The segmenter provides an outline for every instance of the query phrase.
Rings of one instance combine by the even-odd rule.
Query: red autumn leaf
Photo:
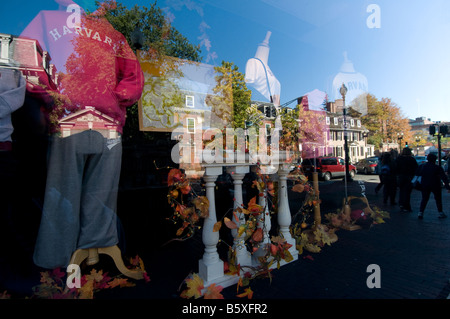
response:
[[[252,239],[254,242],[258,242],[262,241],[263,237],[263,230],[261,228],[257,228],[252,235]]]
[[[183,173],[178,169],[174,168],[170,170],[168,174],[168,186],[170,186],[177,182],[181,181],[183,178]]]
[[[230,229],[234,229],[238,228],[238,227],[235,222],[231,221],[229,218],[225,217],[224,220],[225,225]]]
[[[148,276],[147,272],[143,272],[143,277],[145,282],[147,283],[151,281],[150,277]]]
[[[278,250],[278,246],[273,244],[270,244],[270,249],[271,253],[273,256],[277,255]]]
[[[267,184],[267,192],[272,196],[274,196],[275,191],[274,187],[274,183],[272,181],[268,181]]]
[[[180,188],[179,188],[182,193],[182,194],[187,195],[191,191],[191,187],[187,181],[183,182],[180,186]]]

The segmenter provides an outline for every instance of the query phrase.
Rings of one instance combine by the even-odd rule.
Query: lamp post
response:
[[[421,136],[417,135],[418,136],[415,136],[416,145],[417,149],[417,154],[415,155],[419,155],[419,147],[420,147],[419,143],[421,140]]]
[[[348,201],[348,189],[347,185],[348,181],[352,181],[349,172],[349,160],[348,147],[347,128],[346,111],[345,100],[345,96],[347,92],[347,88],[344,83],[343,83],[340,89],[340,94],[342,95],[343,99],[343,109],[344,131],[344,140],[345,162],[345,168],[344,183],[345,195],[344,214],[349,217],[350,217],[351,212],[351,208]]]
[[[345,162],[345,181],[352,181],[352,179],[349,173],[349,155],[347,129],[347,121],[346,117],[347,113],[347,109],[345,103],[345,96],[348,90],[344,83],[343,83],[340,89],[340,94],[342,95],[343,101],[343,106],[344,136],[344,142]]]
[[[367,158],[367,152],[368,154],[367,147],[367,139],[369,135],[369,132],[367,131],[363,131],[362,135],[364,143],[364,157]]]
[[[399,142],[399,149],[400,147],[399,151],[401,152],[402,146],[402,141],[404,134],[402,131],[401,133],[397,133],[397,138]]]

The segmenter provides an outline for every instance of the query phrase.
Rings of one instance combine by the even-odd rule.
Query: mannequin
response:
[[[264,40],[258,46],[255,56],[247,61],[245,75],[245,80],[247,84],[251,85],[271,102],[276,106],[280,106],[280,99],[281,87],[280,83],[272,72],[268,64],[268,59],[270,50],[269,43],[271,32],[268,31]]]
[[[88,254],[82,253],[73,257],[75,251],[94,253],[111,246],[116,262],[118,240],[116,206],[122,154],[121,134],[125,119],[125,109],[140,99],[143,87],[143,74],[138,61],[123,35],[116,31],[101,14],[99,10],[88,16],[80,5],[70,0],[58,0],[60,11],[41,11],[29,24],[21,36],[37,39],[44,50],[49,52],[58,71],[59,84],[56,89],[33,85],[28,90],[28,94],[44,97],[52,134],[50,143],[47,180],[42,217],[33,257],[36,265],[45,268],[67,267],[71,262],[82,260]],[[106,118],[111,118],[117,123],[113,139],[90,127],[65,137],[61,133],[60,120],[83,110],[88,106]],[[95,1],[83,1],[79,4],[90,5]]]

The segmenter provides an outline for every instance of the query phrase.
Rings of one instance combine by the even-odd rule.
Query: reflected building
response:
[[[333,102],[328,102],[326,108],[326,124],[329,129],[327,140],[328,146],[331,151],[327,154],[319,154],[322,155],[345,157],[344,146],[344,135],[345,133],[343,119],[343,99],[338,99]],[[364,158],[374,156],[375,146],[367,143],[368,135],[368,130],[363,126],[360,118],[347,115],[347,132],[349,147],[349,155],[351,163],[355,163]]]
[[[54,64],[51,63],[52,58],[48,52],[43,50],[38,40],[18,37],[14,35],[0,33],[0,68],[10,68],[20,70],[23,75],[28,81],[38,85],[47,85],[52,88],[56,88],[58,84],[58,79],[57,70]]]

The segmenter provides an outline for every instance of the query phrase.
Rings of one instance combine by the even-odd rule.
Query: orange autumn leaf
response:
[[[239,207],[238,206],[234,212],[235,214],[238,213],[246,215],[250,214],[250,210],[244,209],[246,208]],[[236,218],[237,221],[240,218]]]
[[[98,282],[100,282],[103,278],[104,277],[103,272],[102,270],[98,271],[94,269],[92,269],[89,276],[88,274],[86,277],[86,278],[88,281],[91,280]]]
[[[236,294],[239,290],[239,287],[243,287],[243,282],[242,277],[239,277],[239,281],[238,279]]]
[[[127,278],[114,278],[113,280],[108,283],[108,288],[112,288],[119,287],[121,288],[126,287],[131,287],[135,286],[135,284],[131,282],[129,282]]]
[[[219,221],[215,223],[213,227],[213,232],[216,232],[220,230],[222,225],[222,223],[223,222]]]
[[[187,285],[187,289],[185,290],[181,293],[181,297],[184,298],[188,299],[193,297],[196,299],[201,297],[202,295],[201,291],[204,287],[203,281],[201,277],[197,274],[191,274],[185,281]]]
[[[282,244],[286,242],[286,239],[281,236],[272,236],[271,239],[272,242],[276,244]]]
[[[192,200],[192,203],[195,207],[197,209],[200,211],[200,217],[205,218],[207,218],[209,215],[209,201],[207,197],[205,196],[198,196]]]
[[[264,182],[260,182],[256,180],[255,179],[252,183],[252,187],[256,187],[257,188],[259,192],[263,192],[264,190],[265,184]]]
[[[79,290],[80,296],[79,294],[79,299],[93,299],[94,289],[94,280],[88,280]]]
[[[257,204],[256,203],[256,196],[249,201],[248,206],[248,210],[251,212],[261,212],[263,207]]]
[[[237,297],[244,298],[242,297],[247,297],[248,299],[252,299],[253,295],[253,292],[250,287],[248,288],[246,288],[243,293],[237,295]]]
[[[217,287],[213,282],[207,289],[204,295],[204,299],[224,299],[223,294],[222,296],[221,292],[223,289],[223,287],[219,285]]]
[[[183,222],[183,223],[182,227],[179,228],[176,233],[177,236],[180,236],[184,231],[189,224],[189,222],[185,222],[187,221]]]
[[[292,191],[296,192],[301,193],[303,192],[305,188],[303,184],[297,184],[293,186]]]
[[[176,212],[178,212],[179,214],[183,214],[183,213],[186,208],[186,206],[185,205],[177,204],[176,209],[175,208]]]

